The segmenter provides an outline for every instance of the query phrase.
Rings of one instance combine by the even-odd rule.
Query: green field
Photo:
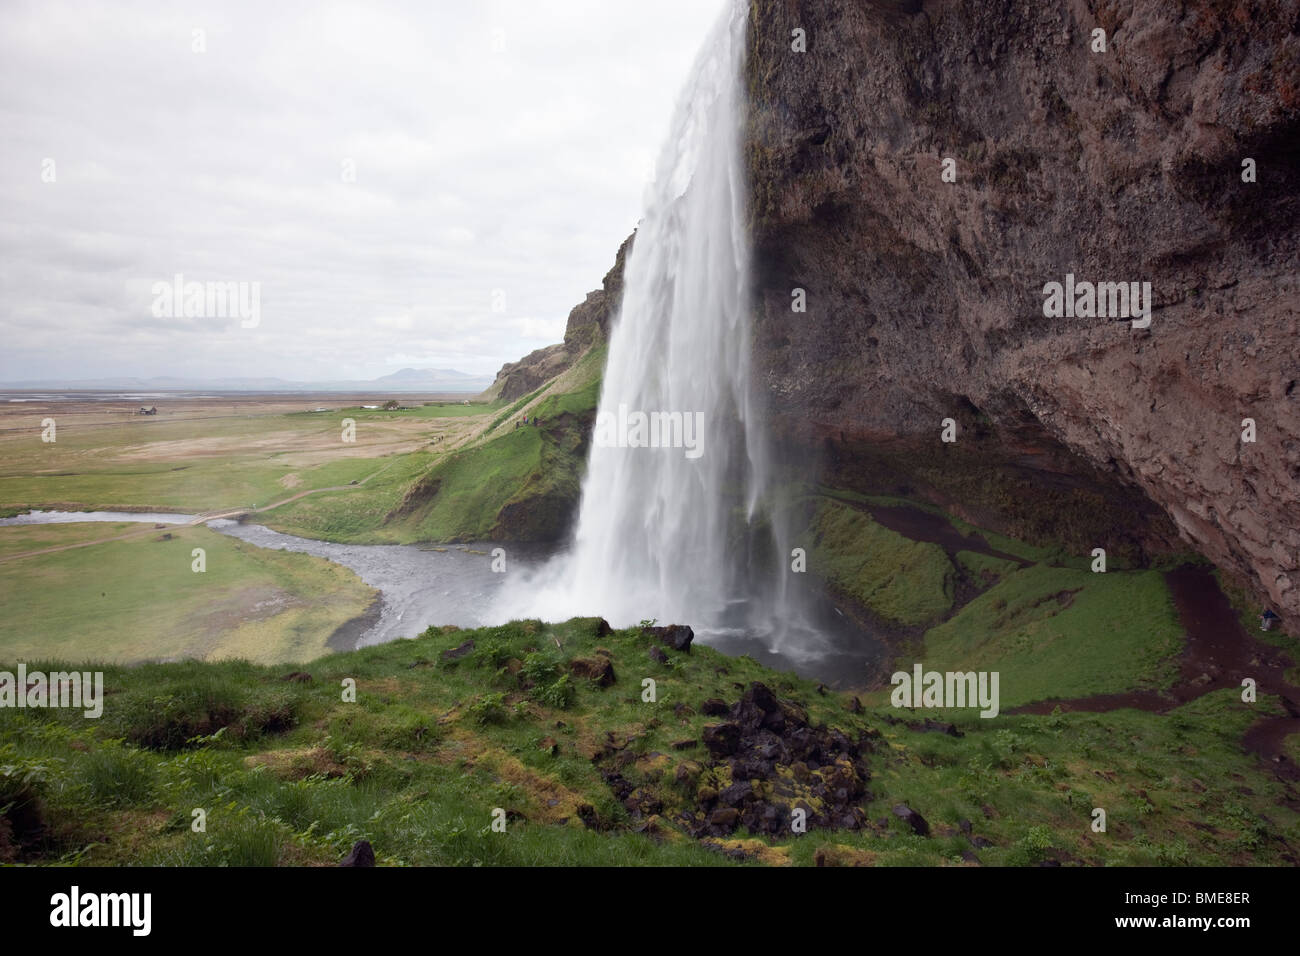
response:
[[[376,593],[345,568],[312,556],[263,549],[199,526],[150,531],[130,538],[0,563],[0,656],[11,660],[52,658],[123,662],[186,657],[207,660],[238,657],[261,662],[307,661],[327,652],[326,641],[337,628],[366,611]],[[96,540],[113,534],[120,525],[82,523],[62,525],[0,527],[0,557],[21,549]],[[205,550],[206,571],[192,571],[194,548]]]

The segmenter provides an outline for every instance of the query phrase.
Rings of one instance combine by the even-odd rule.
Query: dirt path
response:
[[[905,506],[861,505],[860,509],[865,511],[879,524],[912,540],[936,544],[942,547],[955,565],[958,551],[970,551],[1017,563],[1021,568],[1033,563],[1017,556],[996,550],[979,534],[965,535],[942,516]]]
[[[1300,782],[1300,768],[1285,754],[1284,741],[1289,734],[1300,733],[1300,689],[1288,683],[1285,672],[1293,664],[1282,649],[1262,642],[1248,633],[1211,572],[1203,568],[1187,567],[1170,572],[1165,577],[1186,636],[1179,662],[1179,676],[1168,691],[1133,691],[1080,698],[1039,701],[1007,712],[1015,714],[1048,714],[1058,707],[1063,711],[1100,712],[1128,708],[1162,714],[1215,690],[1231,688],[1240,690],[1243,678],[1254,678],[1258,693],[1279,695],[1287,716],[1262,718],[1249,728],[1243,738],[1244,749],[1261,757],[1283,779]]]
[[[326,487],[306,490],[261,507],[232,509],[200,513],[188,522],[165,527],[193,527],[214,520],[267,512],[310,495],[334,491],[348,490],[362,486],[388,469],[395,463],[395,459],[354,484]],[[164,529],[150,525],[127,532],[86,541],[40,549],[35,549],[0,557],[0,564],[29,557],[75,549],[110,542],[145,536]]]
[[[1168,691],[1138,690],[1080,698],[1039,701],[1007,712],[1014,714],[1049,714],[1058,707],[1063,711],[1101,712],[1129,708],[1161,714],[1210,692],[1226,688],[1240,689],[1242,678],[1254,678],[1258,694],[1277,694],[1286,712],[1286,716],[1261,718],[1243,735],[1243,748],[1263,759],[1281,779],[1300,782],[1300,768],[1286,753],[1285,738],[1300,731],[1300,689],[1287,682],[1286,671],[1293,664],[1282,650],[1249,635],[1212,573],[1204,568],[1184,567],[1164,576],[1186,635],[1176,682]],[[956,551],[968,550],[1028,565],[1024,559],[993,549],[980,535],[964,535],[941,516],[905,506],[879,506],[855,505],[883,526],[913,540],[939,544],[956,564]],[[961,609],[955,600],[953,614]]]

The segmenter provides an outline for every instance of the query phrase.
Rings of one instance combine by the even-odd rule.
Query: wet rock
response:
[[[709,698],[704,701],[701,706],[701,713],[707,716],[722,716],[727,715],[730,709],[724,701],[716,698]]]

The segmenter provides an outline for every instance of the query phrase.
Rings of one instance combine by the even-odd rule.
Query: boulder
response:
[[[703,729],[702,737],[705,745],[713,756],[729,756],[735,754],[739,746],[741,735],[740,727],[733,723],[723,723],[719,724],[706,725]]]
[[[609,659],[600,656],[589,658],[576,658],[570,661],[570,671],[574,677],[589,679],[601,687],[607,687],[615,683],[616,677],[612,663]]]
[[[674,650],[689,653],[691,644],[694,638],[694,632],[689,626],[681,625],[670,625],[658,627],[647,627],[643,629],[643,633],[659,643]]]
[[[892,812],[909,826],[915,834],[923,837],[929,835],[930,829],[928,822],[916,811],[904,804],[895,805]]]
[[[341,863],[341,867],[374,867],[376,863],[372,846],[368,840],[359,840],[354,845],[349,853]]]
[[[441,660],[446,661],[456,660],[464,657],[471,653],[475,648],[475,641],[471,638],[455,648],[449,649],[442,652],[440,656]]]
[[[740,814],[738,810],[733,808],[720,808],[713,811],[709,816],[708,821],[710,826],[728,831],[728,832],[734,829],[739,818]]]

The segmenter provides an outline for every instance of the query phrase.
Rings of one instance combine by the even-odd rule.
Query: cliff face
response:
[[[536,350],[515,363],[506,363],[498,373],[490,393],[507,402],[514,401],[534,391],[569,368],[594,344],[607,338],[611,318],[621,302],[624,263],[635,232],[620,245],[614,264],[604,278],[602,288],[589,293],[584,301],[572,309],[567,321],[564,342]]]
[[[752,0],[749,46],[749,153],[757,250],[757,353],[776,420],[787,437],[826,448],[827,469],[852,477],[875,452],[928,456],[915,474],[960,500],[954,470],[987,460],[1028,485],[1060,487],[1072,454],[1087,462],[1068,483],[1099,500],[1122,500],[1148,539],[1176,532],[1211,560],[1245,578],[1294,628],[1300,624],[1300,234],[1300,12],[1296,0],[1085,2],[815,2]],[[1070,275],[1093,282],[1150,282],[1151,326],[1136,330],[1128,319],[1044,317],[1044,285]],[[961,425],[955,445],[940,445],[940,422],[950,416]],[[806,290],[807,312],[791,311],[795,288]],[[806,31],[807,53],[791,50],[794,29]],[[1093,29],[1105,29],[1106,52],[1093,52]],[[955,183],[942,179],[944,158],[955,159]],[[1255,420],[1256,442],[1242,441],[1246,418]],[[1243,182],[1245,159],[1254,160],[1257,182]],[[1144,513],[1145,497],[1173,521]]]

